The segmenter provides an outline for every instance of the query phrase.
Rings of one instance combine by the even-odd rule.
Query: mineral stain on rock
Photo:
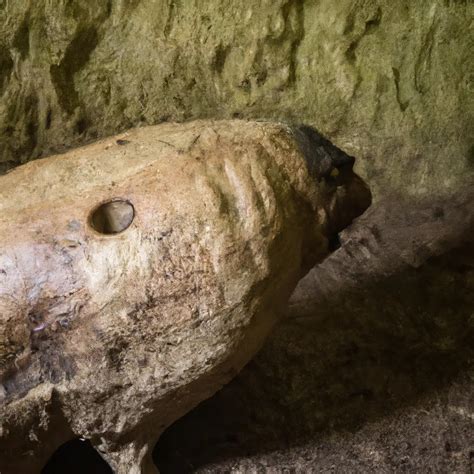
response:
[[[2,473],[36,472],[59,445],[78,436],[89,440],[117,473],[153,472],[151,449],[165,428],[231,379],[259,349],[302,275],[328,255],[335,236],[370,205],[371,195],[365,183],[352,171],[354,160],[308,127],[293,127],[279,123],[236,121],[201,121],[136,129],[65,154],[29,163],[0,178],[0,318],[0,381],[3,387],[0,411],[0,469]],[[28,454],[18,458],[19,450]]]

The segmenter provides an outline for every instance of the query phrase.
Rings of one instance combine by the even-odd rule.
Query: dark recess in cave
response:
[[[41,474],[108,474],[113,474],[113,471],[92,446],[88,440],[75,439],[61,445],[55,452],[42,470]]]

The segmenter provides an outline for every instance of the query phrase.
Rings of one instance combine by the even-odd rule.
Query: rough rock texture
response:
[[[295,442],[308,421],[314,462],[324,471],[391,472],[404,469],[396,462],[411,457],[410,470],[465,473],[473,438],[462,434],[472,418],[472,383],[465,368],[472,358],[470,297],[472,285],[472,230],[462,226],[474,215],[472,200],[458,201],[473,184],[473,0],[249,0],[244,2],[227,0],[120,0],[107,2],[94,0],[0,0],[0,171],[31,159],[137,125],[200,117],[267,117],[312,124],[345,150],[358,157],[357,169],[376,195],[365,240],[351,246],[351,253],[336,252],[346,260],[338,282],[325,266],[321,278],[314,273],[299,287],[292,310],[309,316],[303,326],[290,319],[280,327],[259,358],[230,386],[196,413],[197,429],[186,432],[187,420],[164,436],[158,464],[176,466],[175,449],[197,467],[200,456],[212,462],[230,445],[242,456],[249,445],[257,453],[264,452],[267,438],[273,438],[275,450]],[[293,450],[262,466],[257,455],[239,465],[241,471],[290,469],[300,465],[307,473],[306,452]],[[319,428],[333,426],[346,430],[384,414],[401,404],[404,408],[354,434],[336,439]],[[261,423],[252,416],[245,422],[233,417],[240,398],[255,404]],[[198,455],[181,446],[203,438],[204,433],[210,433]],[[252,434],[248,443],[232,435],[244,424]],[[330,299],[318,286],[328,276],[335,291]],[[214,411],[220,414],[216,437],[211,437]],[[383,242],[368,230],[373,224],[384,237]],[[437,390],[459,375],[459,383]],[[326,265],[342,266],[335,256]],[[417,408],[407,408],[422,394]],[[428,442],[422,433],[433,433]]]
[[[446,192],[474,168],[473,154],[472,33],[473,2],[468,0],[357,0],[254,0],[242,2],[227,0],[194,1],[154,0],[55,0],[0,1],[0,162],[7,167],[40,155],[140,124],[200,117],[261,117],[297,120],[314,126],[351,154],[360,157],[359,170],[369,180],[375,196],[388,187],[415,195]]]
[[[353,159],[328,144],[320,150],[321,138],[311,129],[294,130],[281,124],[234,121],[169,124],[140,128],[74,151],[23,165],[0,178],[0,465],[1,473],[37,472],[56,448],[76,435],[90,440],[118,473],[153,472],[150,449],[167,426],[228,382],[261,346],[302,275],[328,254],[331,238],[370,205],[370,194],[364,183],[352,172]]]
[[[413,407],[393,408],[384,418],[373,421],[368,416],[364,427],[354,432],[347,431],[322,431],[316,434],[311,441],[302,441],[300,446],[295,445],[293,434],[288,433],[293,441],[292,445],[283,436],[275,449],[261,447],[255,455],[252,445],[244,449],[242,441],[248,433],[235,432],[236,421],[214,432],[213,444],[206,445],[207,463],[202,467],[203,456],[194,451],[190,457],[187,450],[182,448],[182,444],[172,445],[175,464],[159,464],[163,473],[242,473],[315,474],[340,472],[390,474],[403,472],[420,474],[425,472],[470,474],[474,468],[474,457],[472,449],[473,416],[471,411],[466,410],[466,406],[472,406],[472,378],[453,382],[448,389],[438,391],[420,399]],[[346,416],[353,416],[350,406],[345,405]],[[264,426],[260,425],[262,436],[269,435]],[[365,401],[364,408],[371,408],[371,401]],[[222,460],[223,452],[228,455]],[[234,447],[240,442],[240,449]]]
[[[291,299],[287,318],[280,323],[259,354],[234,381],[167,430],[157,445],[155,457],[161,473],[212,472],[260,473],[399,472],[443,472],[470,473],[474,467],[474,410],[472,362],[474,358],[474,250],[472,243],[474,189],[468,189],[450,202],[426,200],[415,205],[394,199],[371,208],[342,235],[342,247],[314,269],[301,281]]]

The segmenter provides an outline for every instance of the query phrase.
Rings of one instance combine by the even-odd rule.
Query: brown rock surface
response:
[[[166,426],[228,382],[260,347],[302,275],[327,255],[330,238],[370,205],[370,192],[352,170],[353,161],[310,130],[263,122],[225,121],[164,125],[139,129],[60,155],[29,163],[0,178],[0,305],[1,309],[0,358],[1,405],[0,410],[0,472],[36,472],[61,443],[77,435],[89,439],[118,473],[152,472],[150,449]]]
[[[162,436],[154,452],[161,473],[213,472],[312,473],[350,472],[358,473],[431,472],[470,473],[474,467],[474,410],[472,362],[474,358],[474,248],[471,240],[474,230],[473,189],[467,188],[450,200],[421,200],[416,205],[399,196],[374,205],[341,235],[342,247],[317,266],[301,281],[291,299],[287,317],[279,323],[256,358],[226,387],[173,425]]]
[[[284,321],[256,360],[229,389],[229,399],[220,394],[196,415],[198,430],[187,429],[187,420],[166,435],[160,453],[162,469],[176,448],[195,467],[200,456],[210,460],[214,470],[249,470],[308,469],[307,455],[324,471],[391,472],[405,468],[396,462],[411,457],[410,471],[466,472],[470,450],[474,452],[468,414],[472,412],[472,381],[468,374],[472,353],[472,229],[465,226],[474,215],[474,205],[466,190],[474,184],[472,66],[474,1],[468,0],[255,0],[239,1],[103,0],[0,0],[0,170],[136,126],[194,118],[267,118],[308,123],[315,126],[340,147],[359,158],[355,169],[369,183],[375,198],[365,229],[359,227],[348,252],[341,250],[304,281],[293,298],[291,314],[305,314],[306,324]],[[309,451],[289,450],[262,465],[259,460],[268,437],[275,439],[275,450],[297,439],[307,419],[310,433]],[[234,464],[213,463],[244,423],[254,436],[238,438]],[[321,426],[353,430],[361,423],[391,412],[402,404],[400,410],[336,441]],[[240,398],[254,404],[262,419],[240,418],[235,404]],[[182,447],[204,438],[197,455]],[[238,464],[250,444],[257,456]]]

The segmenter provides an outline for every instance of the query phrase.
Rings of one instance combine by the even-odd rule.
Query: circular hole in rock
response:
[[[126,230],[132,223],[135,215],[134,207],[129,201],[121,199],[113,199],[102,204],[93,211],[90,217],[90,224],[93,229],[102,234],[111,235],[120,233]]]
[[[65,443],[58,448],[41,471],[41,474],[82,474],[86,473],[91,474],[113,474],[112,470],[106,461],[101,457],[88,440],[75,439]]]

